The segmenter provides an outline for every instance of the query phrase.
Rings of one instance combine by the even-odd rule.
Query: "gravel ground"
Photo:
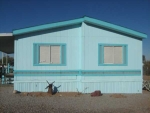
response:
[[[123,94],[118,98],[114,98],[116,97],[112,95],[114,94],[103,94],[102,96],[98,97],[91,97],[90,94],[86,94],[75,97],[75,96],[48,96],[37,96],[39,97],[33,96],[26,96],[19,94],[13,94],[13,86],[11,85],[0,85],[0,113],[150,113],[150,92],[144,91],[143,90],[143,94]]]

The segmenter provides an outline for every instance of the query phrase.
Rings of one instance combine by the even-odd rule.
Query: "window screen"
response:
[[[39,63],[47,64],[51,63],[52,64],[60,64],[60,46],[44,46],[42,45],[41,44],[39,53],[40,57],[40,62]]]
[[[122,64],[123,62],[123,54],[122,47],[121,46],[118,46],[114,47],[114,64]]]
[[[107,64],[122,64],[123,63],[123,59],[122,56],[123,58],[122,46],[104,46],[104,63]]]
[[[58,64],[60,63],[60,46],[50,46],[50,57],[51,63]]]
[[[110,64],[114,63],[114,56],[113,47],[109,46],[111,47],[107,46],[109,47],[105,46],[104,49],[104,63],[112,63]]]
[[[48,46],[40,46],[40,63],[45,63],[43,64],[47,63],[50,63],[50,47]]]

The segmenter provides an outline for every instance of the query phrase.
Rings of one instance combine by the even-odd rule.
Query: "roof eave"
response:
[[[85,22],[100,26],[106,28],[119,32],[130,35],[135,37],[144,39],[147,38],[147,35],[143,33],[138,32],[130,29],[126,28],[116,25],[110,23],[95,19],[87,17],[84,17],[85,21]]]
[[[71,25],[72,25],[84,22],[90,23],[94,25],[96,25],[109,29],[119,32],[132,36],[142,39],[143,39],[147,38],[147,35],[133,30],[119,26],[106,22],[92,18],[87,17],[83,17],[83,18],[76,19],[67,21],[60,22],[48,24],[37,26],[27,28],[16,30],[13,31],[13,35],[21,35],[27,33],[35,32],[37,31],[50,29],[60,27]]]
[[[50,29],[60,27],[71,25],[77,24],[82,22],[83,20],[83,18],[78,19],[72,20],[60,22],[48,24],[37,26],[27,28],[16,30],[13,31],[13,35],[19,35],[32,32],[36,32],[37,31]]]

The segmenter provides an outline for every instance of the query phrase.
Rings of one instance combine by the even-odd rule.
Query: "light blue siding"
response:
[[[78,61],[80,52],[79,54],[80,45],[79,47],[80,39],[80,25],[76,25],[70,27],[53,30],[44,31],[39,33],[33,33],[21,36],[17,36],[16,42],[15,44],[16,48],[15,49],[17,56],[17,62],[15,62],[15,70],[53,70],[60,70],[79,69],[79,63]],[[46,66],[34,66],[33,63],[33,43],[65,43],[67,46],[66,50],[67,52],[67,56],[66,54],[67,60],[67,65],[65,66],[50,66],[52,67]]]
[[[71,71],[65,70],[60,71],[58,70],[51,70],[53,71],[45,70],[35,70],[29,71],[31,70],[26,71],[22,70],[15,71],[15,79],[14,77],[15,82],[15,86],[14,88],[20,91],[45,91],[45,92],[48,91],[44,89],[47,85],[46,86],[46,81],[47,79],[50,83],[51,82],[55,81],[54,85],[58,87],[59,86],[61,85],[59,91],[66,91],[64,92],[71,91],[77,91],[77,89],[81,92],[85,93],[89,93],[95,90],[99,90],[98,89],[102,91],[102,93],[120,93],[118,92],[126,93],[131,93],[130,91],[130,87],[132,87],[134,88],[134,92],[133,90],[132,93],[137,92],[135,93],[140,93],[142,92],[142,88],[136,86],[139,82],[141,84],[142,82],[140,78],[137,77],[142,75],[140,70],[125,70],[127,71],[121,70],[99,71],[100,70],[69,70]],[[127,85],[125,86],[120,86],[120,84]],[[116,85],[116,87],[112,87],[115,83]],[[85,92],[83,92],[85,88],[87,88],[88,87]],[[131,84],[133,82],[136,84]],[[94,87],[93,86],[92,88],[93,84],[95,84]],[[28,86],[30,86],[31,85],[30,89]],[[110,89],[110,85],[111,87],[112,89]],[[125,88],[126,90],[122,90]],[[73,85],[70,84],[73,83]],[[132,80],[131,78],[132,76]]]
[[[129,69],[127,70],[134,69],[140,69],[141,71],[142,65],[142,41],[137,39],[126,36],[109,31],[99,28],[92,26],[89,25],[84,23],[83,25],[85,30],[84,31],[84,42],[83,47],[84,45],[85,50],[83,54],[84,58],[84,64],[83,69],[88,70],[109,70],[116,69],[120,70]],[[98,66],[98,58],[94,58],[98,56],[98,43],[111,44],[124,44],[128,45],[128,66]]]
[[[71,26],[54,29],[36,32],[23,35],[17,35],[15,42],[15,66],[14,68],[16,72],[15,74],[14,89],[21,91],[48,91],[44,89],[47,85],[46,80],[50,82],[56,81],[54,84],[57,88],[60,84],[62,86],[57,90],[66,92],[69,91],[77,91],[77,89],[82,92],[86,93],[90,93],[96,90],[100,90],[104,93],[142,93],[142,40],[136,39],[134,37],[130,37],[119,33],[113,32],[107,29],[104,29],[82,22],[82,24],[75,25],[71,25]],[[33,66],[33,43],[66,43],[66,66]],[[109,44],[119,44],[128,45],[127,52],[127,65],[121,66],[98,66],[98,43]],[[70,74],[47,74],[43,72],[52,71],[64,71],[65,69],[68,73],[72,70],[78,71],[78,73]],[[81,72],[87,71],[92,72],[104,71],[115,71],[115,74],[84,74]],[[38,72],[39,73],[23,72],[28,70]],[[126,74],[126,71],[130,70],[134,73]],[[117,74],[120,70],[123,74]],[[20,71],[21,69],[20,73],[16,73]]]

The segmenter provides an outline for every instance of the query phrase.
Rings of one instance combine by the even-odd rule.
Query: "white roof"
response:
[[[0,36],[13,36],[13,34],[11,33],[0,33]]]

